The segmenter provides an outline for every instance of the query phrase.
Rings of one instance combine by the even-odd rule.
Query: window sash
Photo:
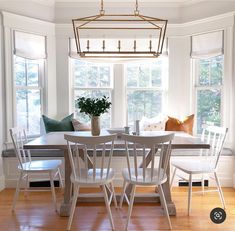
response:
[[[40,110],[41,114],[43,113],[44,103],[43,90],[44,90],[43,86],[44,82],[44,78],[45,62],[43,61],[39,61],[38,64],[39,68],[38,69],[38,85],[36,86],[31,86],[23,85],[23,86],[14,84],[16,83],[15,82],[16,73],[14,68],[13,90],[13,104],[14,122],[14,126],[19,126],[19,124],[17,124],[17,107],[16,103],[17,101],[16,97],[17,91],[22,90],[27,90],[25,91],[31,90],[35,90],[41,92],[39,93],[40,97]],[[38,134],[27,134],[29,138],[31,138],[36,137],[40,135],[42,130],[41,127],[42,124],[40,123],[39,122],[40,130]],[[28,59],[23,58],[26,60],[24,60],[26,65],[25,66],[25,78],[27,78],[28,71],[27,70],[28,65],[26,64],[29,62]],[[15,65],[15,62],[14,63]]]
[[[194,88],[194,94],[195,98],[194,100],[196,120],[195,121],[195,129],[197,135],[198,133],[198,129],[199,131],[197,120],[198,122],[197,114],[198,116],[198,92],[200,91],[213,90],[217,90],[221,92],[221,96],[220,103],[221,101],[220,112],[220,120],[221,126],[224,122],[224,116],[223,112],[224,108],[224,69],[224,57],[222,61],[223,69],[222,82],[220,86],[220,84],[210,85],[200,85],[199,82],[199,77],[200,79],[199,72],[199,59],[194,59],[192,60],[194,77],[194,83],[195,81]],[[211,79],[211,76],[209,76],[209,79]],[[211,72],[208,74],[211,75]],[[211,65],[211,62],[210,63]]]

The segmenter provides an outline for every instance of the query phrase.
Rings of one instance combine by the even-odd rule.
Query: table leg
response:
[[[176,215],[176,208],[174,202],[172,200],[170,186],[170,165],[169,163],[167,170],[167,180],[162,186],[166,201],[169,214],[169,215],[174,216]],[[156,192],[158,191],[156,186]]]
[[[162,186],[164,193],[168,209],[169,215],[175,216],[176,214],[176,208],[174,202],[172,201],[170,187],[169,183],[170,173],[170,165],[168,165],[167,171],[167,175],[168,177],[167,182],[165,182]],[[150,150],[148,154],[146,156],[146,166],[148,166],[151,161],[152,151]],[[129,196],[131,192],[132,188],[132,186],[130,183],[127,187],[125,193],[126,191],[127,196]],[[158,192],[157,187],[156,186],[155,192],[159,193]],[[143,167],[143,163],[141,163],[140,168]]]
[[[65,179],[64,196],[64,200],[61,205],[60,208],[60,216],[68,216],[70,215],[71,201],[71,180],[70,182],[71,169],[70,162],[68,154],[68,150],[64,150],[64,154],[65,174]]]

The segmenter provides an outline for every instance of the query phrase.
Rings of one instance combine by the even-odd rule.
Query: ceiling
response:
[[[216,0],[214,0],[138,0],[139,3],[142,4],[141,3],[145,5],[149,3],[150,5],[155,4],[165,5],[170,6],[178,6],[191,5],[196,3],[205,2],[212,2]],[[73,3],[82,4],[89,4],[89,5],[93,3],[97,4],[101,2],[101,0],[29,0],[27,1],[32,1],[40,3],[45,5],[64,4],[75,4]],[[134,4],[136,0],[103,0],[105,5],[105,3],[106,3],[111,6],[114,5],[114,6],[119,3],[123,3],[134,2]],[[235,2],[235,0],[217,0],[215,1],[218,2]],[[24,1],[22,0],[8,0],[11,1]],[[0,0],[0,1],[4,1],[2,0]]]

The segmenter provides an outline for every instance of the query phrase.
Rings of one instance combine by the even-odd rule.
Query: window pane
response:
[[[15,85],[18,86],[25,86],[26,84],[26,63],[25,59],[20,57],[14,56],[14,63],[15,79]]]
[[[73,68],[74,82],[75,86],[80,87],[84,87],[86,86],[87,78],[87,70],[86,66],[82,65],[84,63],[80,62],[76,62],[74,61],[72,62],[73,64]]]
[[[88,83],[87,87],[97,87],[99,86],[98,71],[98,67],[94,66],[92,66],[88,68]]]
[[[137,87],[138,85],[138,68],[134,66],[131,66],[131,65],[127,67],[127,87]]]
[[[150,78],[149,67],[148,67],[145,65],[141,65],[139,68],[139,87],[149,87],[150,83]]]
[[[213,61],[212,59],[211,66],[211,85],[220,85],[222,84],[223,70],[223,64],[220,60],[219,63],[215,58]]]
[[[87,97],[97,98],[101,98],[104,96],[109,97],[110,102],[111,100],[111,94],[110,90],[102,90],[96,89],[98,90],[75,90],[75,99],[82,97],[89,98]],[[108,113],[105,113],[101,115],[101,127],[104,128],[109,128],[111,124],[111,109],[109,109]],[[75,111],[75,117],[82,121],[82,122],[89,123],[90,125],[90,120],[89,116],[79,112],[79,109],[76,108]]]
[[[23,89],[25,90],[17,90],[16,93],[16,111],[17,125],[26,129],[28,134],[31,135],[39,135],[40,133],[40,127],[41,107],[41,103],[40,90],[29,90]]]
[[[197,84],[202,85],[209,85],[210,83],[210,78],[209,80],[210,74],[209,76],[210,72],[209,67],[210,69],[209,61],[207,60],[200,60],[199,63],[199,83]]]
[[[110,87],[111,85],[111,80],[110,67],[106,66],[108,67],[104,66],[103,68],[101,65],[100,70],[100,87]]]
[[[151,75],[152,79],[152,86],[155,87],[161,87],[162,85],[162,65],[163,65],[161,61],[159,62],[155,65],[152,65]]]
[[[28,62],[27,67],[27,85],[30,86],[39,86],[39,64],[36,62]]]
[[[197,93],[197,130],[198,134],[200,134],[202,130],[202,125],[206,123],[211,123],[215,125],[220,126],[221,124],[221,90],[215,89],[213,90],[198,90]]]
[[[147,91],[139,90],[128,90],[127,95],[128,118],[128,124],[129,126],[133,126],[136,119],[140,119],[144,116],[149,117],[149,118],[154,117],[158,115],[162,112],[162,92],[155,91],[151,90],[152,91],[146,90]]]

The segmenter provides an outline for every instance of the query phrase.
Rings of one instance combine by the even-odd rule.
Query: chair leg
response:
[[[136,185],[131,186],[133,187],[131,193],[130,203],[129,206],[128,210],[127,221],[125,229],[126,231],[128,228],[128,227],[131,215],[132,212],[134,199],[135,195]]]
[[[122,194],[121,195],[119,207],[122,208],[122,206],[124,198],[127,185],[127,183],[124,179]]]
[[[225,202],[223,194],[219,180],[216,172],[214,172],[214,174],[217,186],[219,193],[220,199],[222,203],[224,210],[225,208]]]
[[[49,175],[50,179],[50,183],[52,195],[53,203],[54,203],[55,211],[57,211],[56,198],[54,184],[52,173],[50,170]]]
[[[13,201],[12,211],[16,210],[15,209],[16,202],[18,199],[20,189],[21,179],[22,181],[23,172],[21,171],[19,176],[17,184],[15,193]]]
[[[192,190],[192,174],[190,174],[189,177],[189,183],[188,198],[188,215],[190,215],[191,208],[191,204]]]
[[[115,208],[118,208],[117,203],[116,195],[115,190],[113,184],[113,182],[110,183],[113,196],[113,200],[114,202]]]
[[[79,185],[75,185],[77,186],[74,185],[74,191],[72,202],[70,213],[69,220],[67,226],[67,230],[70,230],[71,228],[71,226],[75,210],[76,206],[77,199],[79,190]]]
[[[27,192],[29,185],[28,186],[29,180],[29,176],[27,173],[26,176],[25,186],[24,193],[24,197],[27,197],[28,195],[28,190]]]
[[[173,184],[174,179],[177,169],[177,168],[175,166],[171,180],[170,187],[171,190],[173,186]]]
[[[57,172],[58,170],[58,175],[60,184],[60,188],[64,188],[64,184],[63,183],[61,174],[60,169],[59,167],[58,169]]]
[[[172,229],[172,227],[170,219],[168,210],[166,202],[164,193],[161,185],[159,185],[158,187],[159,189],[159,193],[161,194],[159,194],[161,198],[161,202],[163,203],[162,205],[164,209],[164,211],[166,215],[168,223],[170,229]]]
[[[106,189],[106,186],[104,185],[102,185],[102,188],[103,190],[105,203],[109,218],[112,229],[113,230],[115,230],[114,225],[114,224],[111,211],[108,197]]]

